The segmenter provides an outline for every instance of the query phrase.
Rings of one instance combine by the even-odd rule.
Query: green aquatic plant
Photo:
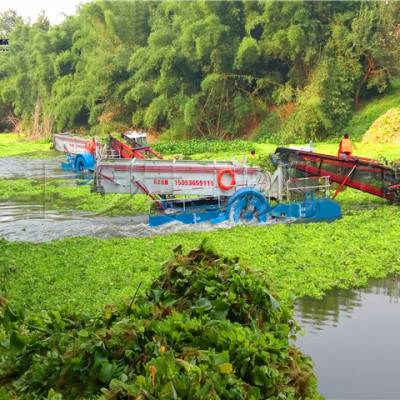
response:
[[[57,154],[56,152],[51,150],[51,144],[49,140],[39,140],[34,141],[28,138],[23,135],[11,134],[0,133],[0,157],[10,157],[14,156],[33,157],[48,157],[53,156]]]
[[[191,140],[171,142],[172,141],[156,143],[153,147],[162,154],[181,154],[187,156],[202,153],[212,153],[235,152],[235,151],[248,153],[253,149],[255,144],[251,141],[237,140],[207,140],[191,139]]]
[[[301,354],[290,342],[296,331],[290,308],[281,303],[265,276],[243,267],[237,260],[222,257],[203,246],[184,255],[177,248],[173,259],[165,264],[160,275],[143,295],[134,294],[129,300],[117,306],[107,305],[99,315],[89,317],[81,312],[71,314],[57,309],[37,314],[26,314],[3,301],[1,315],[0,382],[8,393],[15,393],[19,399],[52,398],[74,399],[78,398],[97,399],[205,399],[300,399],[317,397],[315,380],[310,359]]]

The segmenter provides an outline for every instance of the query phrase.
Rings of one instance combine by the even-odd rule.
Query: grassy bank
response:
[[[376,98],[362,105],[359,111],[354,113],[345,130],[351,134],[355,138],[361,140],[363,134],[368,130],[371,125],[378,117],[394,107],[400,107],[400,97],[399,93],[400,87],[400,79],[397,78],[392,81],[392,87],[390,93],[378,98]]]

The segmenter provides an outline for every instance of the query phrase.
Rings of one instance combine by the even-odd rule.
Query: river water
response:
[[[35,179],[54,178],[76,178],[75,174],[71,171],[65,171],[60,168],[60,164],[65,161],[65,156],[58,156],[58,157],[42,159],[38,158],[16,157],[0,157],[0,178],[14,179],[21,178]]]
[[[297,346],[305,353],[312,357],[317,376],[320,393],[328,399],[400,399],[400,276],[392,276],[386,279],[372,280],[367,288],[355,290],[344,290],[336,289],[328,292],[322,300],[307,298],[299,299],[296,305],[296,317],[305,332],[305,336],[298,336]]]
[[[112,237],[144,237],[181,232],[200,231],[207,231],[233,227],[231,222],[222,223],[215,225],[208,223],[193,225],[188,225],[178,222],[174,222],[156,227],[148,226],[148,215],[124,216],[103,216],[88,212],[60,212],[49,209],[47,205],[24,205],[19,203],[5,202],[0,204],[0,237],[10,241],[20,241],[43,242],[60,239],[66,237],[89,236],[105,239]]]

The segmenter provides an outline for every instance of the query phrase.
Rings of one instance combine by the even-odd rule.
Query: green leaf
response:
[[[225,302],[221,300],[216,300],[212,302],[213,309],[210,315],[211,318],[219,320],[225,319],[229,311],[229,305]]]
[[[154,298],[154,301],[157,303],[159,303],[163,293],[163,291],[158,289],[152,289],[152,291],[151,291]]]
[[[79,336],[85,338],[89,337],[90,336],[90,332],[84,329],[83,329],[79,331]]]
[[[112,364],[108,362],[104,362],[101,367],[99,374],[99,377],[102,382],[106,384],[108,384],[111,380],[113,376],[113,370],[114,372],[113,364]]]
[[[12,351],[19,352],[23,350],[25,346],[25,341],[24,337],[20,335],[16,332],[13,332],[10,337],[10,348]]]
[[[7,305],[5,309],[3,321],[3,323],[6,328],[6,329],[10,329],[13,322],[19,321],[18,320],[18,314],[13,309],[10,305]]]
[[[218,365],[218,369],[221,374],[231,374],[233,371],[233,365],[230,363],[223,363]]]
[[[171,381],[167,383],[161,388],[160,397],[161,399],[170,400],[175,400],[178,398],[176,390],[172,382]]]
[[[261,366],[263,367],[255,367],[253,371],[253,382],[258,386],[264,386],[268,381],[267,371],[267,367],[265,366]]]
[[[200,297],[196,302],[194,306],[192,306],[192,309],[196,311],[201,313],[212,309],[212,305],[209,299],[202,297]]]
[[[271,305],[273,309],[274,310],[279,309],[280,305],[278,301],[271,295],[270,294],[270,299]]]
[[[46,400],[63,400],[63,396],[59,393],[57,393],[54,389],[50,389],[47,396]]]
[[[215,365],[219,365],[229,363],[230,359],[229,360],[229,355],[228,351],[223,351],[225,352],[214,354],[214,356],[213,357]]]

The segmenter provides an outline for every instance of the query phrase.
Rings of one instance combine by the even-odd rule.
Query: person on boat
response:
[[[95,153],[96,149],[96,142],[95,138],[93,138],[87,142],[85,146],[85,150],[90,153],[93,154]]]
[[[339,146],[338,155],[339,158],[347,158],[350,156],[351,156],[353,149],[352,142],[350,139],[348,134],[346,133],[345,133],[343,138],[340,142]]]

